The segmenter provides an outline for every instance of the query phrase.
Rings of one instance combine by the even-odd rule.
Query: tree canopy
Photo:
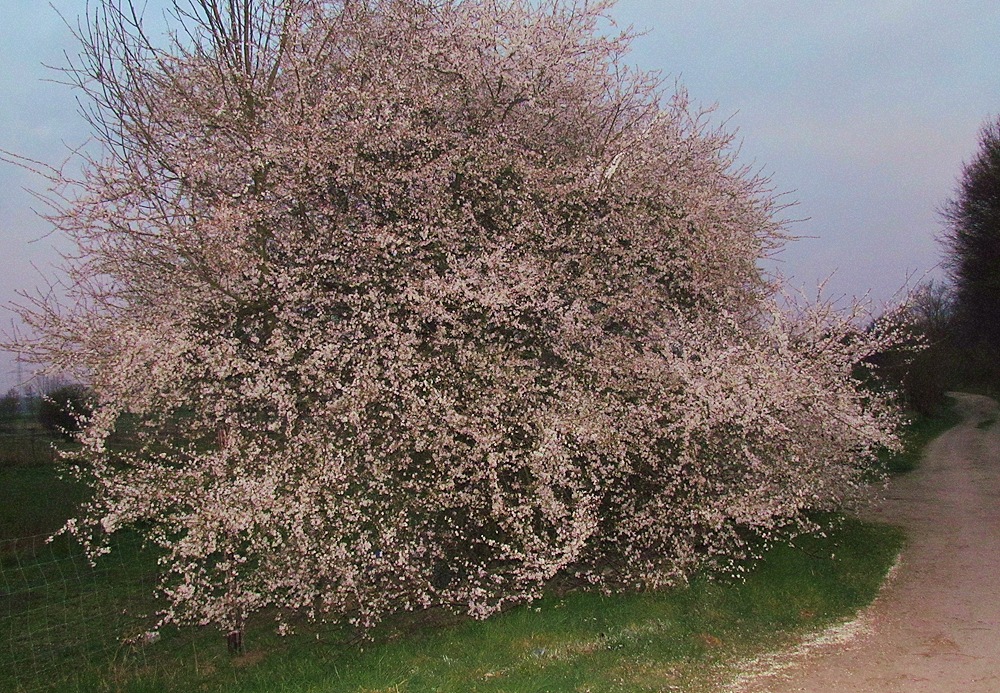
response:
[[[948,202],[943,211],[947,226],[942,239],[946,250],[946,264],[954,286],[956,319],[961,332],[968,342],[987,349],[993,361],[1000,352],[1000,118],[986,123],[980,131],[978,152],[974,158],[963,167],[956,196]]]
[[[135,526],[164,549],[164,620],[238,627],[254,612],[273,608],[285,624],[297,614],[370,626],[391,611],[441,606],[482,618],[510,603],[534,598],[557,574],[609,588],[668,585],[705,566],[733,570],[764,541],[809,527],[807,511],[837,507],[855,494],[878,447],[894,444],[895,409],[886,397],[860,387],[854,369],[892,337],[823,306],[779,310],[776,283],[759,269],[759,260],[783,243],[784,233],[768,182],[735,165],[728,135],[658,79],[625,65],[630,36],[608,30],[607,2],[452,0],[202,0],[174,4],[174,34],[158,46],[130,5],[105,0],[82,35],[83,54],[74,71],[100,146],[77,180],[53,171],[56,208],[50,218],[80,249],[66,266],[73,301],[41,296],[20,309],[33,331],[16,345],[26,355],[77,375],[99,399],[80,436],[80,472],[95,482],[95,498],[67,527],[99,554],[108,534]],[[127,447],[106,444],[125,413],[134,429]]]

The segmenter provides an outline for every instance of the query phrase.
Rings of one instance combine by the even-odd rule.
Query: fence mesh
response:
[[[111,552],[91,566],[78,542],[65,535],[48,542],[49,534],[60,527],[90,495],[90,489],[67,475],[55,450],[73,445],[43,428],[32,416],[0,412],[0,693],[32,693],[44,691],[115,691],[135,689],[138,681],[142,690],[193,690],[213,676],[208,671],[229,659],[223,636],[215,628],[164,628],[152,633],[157,611],[164,606],[153,599],[159,571],[154,551],[143,549],[139,536],[120,533],[114,535]]]
[[[80,547],[67,537],[48,542],[46,534],[0,541],[0,690],[23,692],[54,690],[114,690],[116,677],[156,664],[148,652],[161,635],[147,632],[156,609],[152,598],[156,559],[141,550],[137,539],[120,540],[110,555],[104,557],[94,566],[89,563]]]

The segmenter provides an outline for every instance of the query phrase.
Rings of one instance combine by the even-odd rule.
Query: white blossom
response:
[[[667,97],[656,78],[624,66],[629,38],[600,32],[609,2],[451,0],[251,1],[249,25],[219,1],[220,19],[193,16],[171,44],[156,49],[107,2],[76,73],[93,111],[100,154],[86,160],[79,181],[54,172],[55,225],[78,244],[67,265],[70,304],[42,297],[21,309],[33,333],[16,345],[23,353],[84,378],[100,397],[76,456],[96,491],[80,517],[66,525],[99,554],[105,534],[135,527],[163,548],[165,620],[237,628],[253,613],[270,608],[369,627],[392,611],[440,605],[478,617],[538,596],[554,575],[572,575],[606,589],[671,584],[708,565],[734,570],[765,541],[809,528],[807,512],[837,507],[856,495],[879,446],[893,446],[897,415],[890,398],[856,380],[865,358],[894,339],[824,305],[787,312],[758,264],[785,236],[768,183],[733,165],[729,134],[712,129],[682,93]]]

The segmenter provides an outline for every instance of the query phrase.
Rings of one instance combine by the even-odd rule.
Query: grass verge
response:
[[[931,417],[914,414],[902,432],[904,447],[901,453],[883,455],[880,461],[885,471],[891,475],[899,475],[913,471],[918,467],[926,446],[932,440],[961,421],[961,415],[956,411],[954,406],[946,406],[938,416]]]

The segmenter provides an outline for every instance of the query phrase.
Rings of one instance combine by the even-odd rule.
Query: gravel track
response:
[[[1000,693],[1000,426],[991,423],[998,414],[997,403],[988,398],[969,394],[954,394],[963,422],[931,442],[919,469],[892,482],[883,501],[872,512],[873,518],[904,526],[910,540],[880,597],[856,620],[812,637],[793,650],[765,658],[754,666],[754,673],[729,689],[743,693]]]

